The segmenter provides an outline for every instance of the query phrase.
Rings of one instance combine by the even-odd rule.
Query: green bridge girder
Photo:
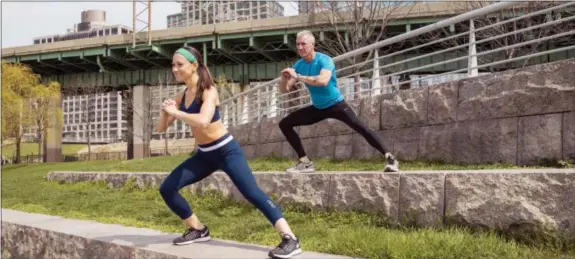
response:
[[[6,62],[27,64],[45,80],[55,80],[60,82],[63,87],[101,86],[118,87],[140,85],[151,85],[173,80],[170,72],[171,54],[178,48],[184,45],[192,46],[200,51],[214,76],[224,74],[226,79],[237,82],[262,81],[276,78],[281,70],[293,64],[298,58],[295,49],[295,36],[302,29],[279,29],[281,30],[255,31],[246,33],[226,34],[217,34],[169,40],[158,40],[150,46],[139,45],[132,49],[131,44],[113,45],[75,50],[7,57],[3,58]],[[403,33],[416,26],[422,26],[441,20],[437,18],[422,18],[397,21],[387,26],[388,37]],[[315,30],[320,36],[318,40],[334,35],[333,28],[316,28]]]
[[[91,86],[124,87],[140,85],[175,84],[170,69],[171,55],[178,48],[184,45],[193,46],[201,52],[213,76],[225,75],[227,80],[246,84],[252,81],[264,81],[276,78],[281,70],[293,64],[298,58],[295,49],[295,36],[302,29],[281,29],[279,30],[258,31],[230,34],[216,34],[168,40],[158,40],[151,45],[139,45],[132,49],[132,44],[111,45],[75,50],[7,57],[2,59],[8,62],[28,64],[36,73],[42,75],[43,80],[60,82],[63,88],[87,87]],[[441,17],[397,20],[387,25],[385,38],[392,37],[443,19]],[[450,53],[436,55],[418,60],[396,67],[395,71],[417,67],[458,57],[465,54]],[[432,67],[417,73],[438,73],[460,69],[467,67],[467,60],[460,61]],[[533,58],[528,63],[538,63],[575,57],[574,50],[563,53],[557,53],[545,57]],[[438,50],[426,48],[413,53],[398,55],[386,60],[387,64],[429,53]],[[329,28],[315,28],[319,36],[317,40],[321,42],[327,38],[334,37],[333,27]],[[423,37],[392,46],[394,50],[404,49],[427,41]],[[457,33],[457,28],[452,25],[449,29],[450,33]],[[347,32],[339,31],[339,35],[344,35],[346,41],[349,40]]]

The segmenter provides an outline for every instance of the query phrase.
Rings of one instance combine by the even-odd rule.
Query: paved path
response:
[[[73,258],[80,255],[85,256],[84,248],[95,247],[90,242],[96,240],[106,243],[98,242],[97,248],[104,248],[108,251],[115,248],[128,253],[130,258],[150,258],[158,256],[166,258],[268,258],[267,254],[271,247],[260,246],[230,241],[218,240],[184,246],[175,246],[171,244],[171,240],[179,235],[174,233],[165,233],[155,230],[100,223],[94,221],[67,219],[61,217],[39,214],[35,214],[7,209],[2,209],[2,230],[3,249],[15,251],[22,249],[45,256],[56,253],[69,253],[66,258]],[[341,256],[310,252],[305,252],[292,258],[314,258],[321,259],[350,258]],[[63,247],[59,244],[65,244],[65,252],[60,251],[45,251],[57,247]],[[129,248],[118,248],[112,244],[124,246]],[[12,248],[9,246],[19,246],[19,248]],[[25,244],[33,240],[31,244]],[[148,256],[140,256],[145,253]],[[90,252],[92,256],[97,256]],[[6,238],[12,241],[4,240]],[[30,250],[39,250],[35,252]]]

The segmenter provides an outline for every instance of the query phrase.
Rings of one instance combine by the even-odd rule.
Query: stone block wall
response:
[[[272,197],[277,204],[295,203],[320,210],[340,209],[345,210],[354,209],[380,214],[387,223],[410,226],[435,227],[454,225],[506,231],[510,233],[537,233],[544,229],[554,233],[563,232],[570,240],[575,241],[575,172],[572,168],[566,169],[541,169],[407,171],[399,173],[364,172],[329,172],[302,174],[290,174],[282,172],[254,172],[255,179],[262,191]],[[167,176],[169,172],[82,172],[52,171],[45,177],[49,181],[70,184],[84,182],[104,181],[111,188],[119,188],[131,181],[140,188],[152,188],[157,189]],[[224,172],[218,171],[195,184],[184,187],[185,192],[200,193],[211,190],[241,202],[247,201]]]
[[[570,59],[451,82],[356,100],[348,101],[360,118],[381,136],[388,148],[402,160],[441,160],[446,162],[463,164],[492,163],[535,164],[540,159],[575,159],[575,59]],[[305,150],[311,158],[332,158],[343,160],[352,158],[367,159],[379,157],[378,152],[359,135],[337,120],[328,119],[314,125],[300,127],[296,129],[302,140]],[[249,158],[274,155],[294,158],[295,154],[278,127],[279,117],[233,127],[229,130],[238,139]]]

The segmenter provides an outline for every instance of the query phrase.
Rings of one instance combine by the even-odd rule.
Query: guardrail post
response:
[[[468,77],[476,77],[478,74],[478,69],[476,68],[478,64],[477,59],[476,45],[475,34],[474,22],[473,19],[468,20],[470,24],[469,33],[469,39],[470,45],[469,43],[468,60]]]
[[[375,49],[374,52],[373,68],[374,68],[372,76],[372,80],[371,87],[372,91],[370,91],[370,96],[376,95],[380,95],[382,91],[381,86],[381,81],[379,72],[380,72],[379,66],[378,49]]]
[[[271,89],[269,89],[270,95],[269,93],[271,111],[268,117],[276,117],[277,115],[277,88],[274,83],[273,85],[270,86]]]

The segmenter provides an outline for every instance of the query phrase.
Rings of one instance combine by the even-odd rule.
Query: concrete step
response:
[[[269,247],[215,239],[208,242],[181,246],[172,245],[171,240],[180,234],[174,233],[165,233],[155,230],[111,224],[105,224],[87,220],[66,219],[62,217],[30,213],[7,209],[2,209],[2,244],[3,258],[8,251],[11,255],[5,258],[143,258],[176,258],[180,259],[187,258],[197,259],[202,258],[268,258],[268,251],[273,247]],[[351,258],[342,256],[310,252],[304,252],[292,258],[323,258],[327,259],[336,258]]]

